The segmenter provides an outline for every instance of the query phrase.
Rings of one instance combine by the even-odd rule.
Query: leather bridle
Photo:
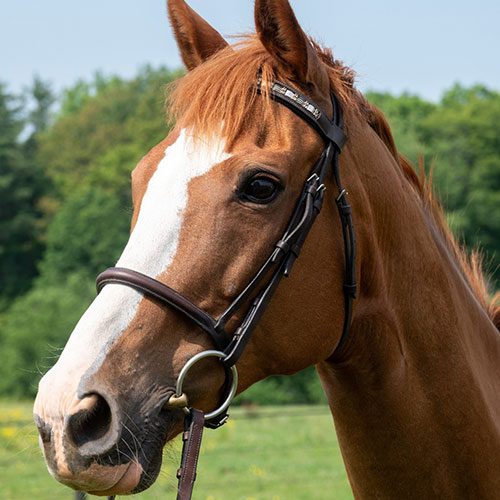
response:
[[[333,121],[310,99],[300,92],[280,82],[270,84],[269,92],[272,99],[288,108],[314,128],[324,140],[327,145],[308,177],[286,230],[263,265],[247,285],[217,320],[174,289],[152,278],[133,270],[121,268],[110,268],[97,277],[97,289],[99,293],[107,284],[121,284],[132,288],[176,310],[210,335],[217,350],[203,352],[190,359],[179,375],[176,391],[166,404],[175,407],[182,407],[187,415],[182,464],[178,474],[179,480],[178,500],[191,498],[203,426],[217,428],[228,420],[227,410],[236,392],[237,384],[237,372],[235,367],[281,280],[284,276],[288,277],[314,223],[321,210],[325,194],[325,182],[330,166],[337,189],[336,202],[340,216],[344,243],[345,271],[344,294],[345,298],[344,323],[342,334],[334,354],[340,352],[348,337],[351,322],[353,302],[357,289],[355,276],[356,244],[351,208],[347,200],[347,192],[340,181],[339,156],[346,141],[341,107],[336,97],[332,92]],[[210,413],[208,419],[198,410],[189,407],[188,400],[182,389],[182,383],[190,368],[201,359],[211,356],[219,357],[231,383],[226,383],[224,401],[218,409]],[[246,304],[247,310],[243,320],[231,335],[226,330],[227,324]],[[259,76],[258,89],[260,94],[262,82]]]

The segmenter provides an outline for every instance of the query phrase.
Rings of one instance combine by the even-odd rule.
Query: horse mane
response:
[[[357,106],[362,112],[368,123],[392,154],[400,167],[405,177],[419,195],[426,210],[432,216],[437,228],[448,248],[458,263],[463,275],[480,303],[498,330],[500,330],[500,292],[498,292],[490,299],[487,279],[484,275],[482,253],[477,249],[473,250],[469,256],[466,250],[457,240],[453,234],[446,219],[444,210],[439,200],[436,196],[433,184],[432,169],[428,175],[422,159],[416,170],[409,160],[402,155],[398,151],[389,125],[382,111],[372,104],[371,105],[361,93],[357,92],[355,98],[358,102]]]
[[[202,136],[211,136],[216,133],[221,133],[230,145],[249,124],[261,123],[280,131],[279,114],[275,113],[266,83],[270,83],[277,79],[294,85],[286,75],[281,73],[274,60],[262,45],[255,35],[246,35],[236,44],[226,48],[169,86],[167,102],[170,115],[180,127],[187,127],[198,132]],[[387,147],[400,167],[405,177],[419,195],[424,206],[433,219],[448,248],[458,263],[463,275],[480,303],[500,331],[500,291],[490,300],[487,282],[482,270],[482,260],[480,252],[476,250],[469,256],[453,235],[446,220],[443,209],[435,195],[432,182],[432,173],[427,177],[422,163],[418,173],[408,159],[402,156],[397,149],[390,127],[382,112],[368,101],[355,87],[355,72],[335,58],[331,50],[323,47],[311,39],[319,59],[326,65],[331,85],[343,106],[364,119]],[[259,72],[262,76],[262,96],[258,95],[255,83]]]

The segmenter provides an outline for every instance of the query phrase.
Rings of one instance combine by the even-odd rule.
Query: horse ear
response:
[[[168,0],[168,14],[183,61],[188,69],[191,70],[195,68],[219,51],[228,46],[224,38],[201,17],[194,10],[190,8],[184,0]]]
[[[255,0],[255,20],[257,32],[260,40],[268,52],[280,63],[282,67],[292,78],[304,83],[309,83],[314,80],[315,70],[320,67],[318,58],[307,36],[301,28],[288,0]]]

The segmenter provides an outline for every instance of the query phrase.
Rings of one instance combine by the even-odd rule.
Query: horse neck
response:
[[[350,189],[359,243],[360,293],[352,323],[351,339],[341,359],[330,360],[319,365],[318,369],[329,400],[347,469],[355,494],[360,497],[406,498],[409,492],[416,498],[430,498],[438,494],[443,498],[471,497],[488,498],[500,490],[498,463],[500,455],[500,376],[500,335],[475,296],[434,220],[390,153],[369,127],[361,126],[350,130],[350,145],[343,158],[345,183]]]

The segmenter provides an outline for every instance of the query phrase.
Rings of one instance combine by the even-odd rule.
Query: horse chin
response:
[[[163,453],[163,448],[177,436],[182,432],[183,427],[182,418],[176,418],[167,411],[163,410],[159,419],[166,423],[163,427],[163,432],[159,435],[152,434],[145,439],[142,444],[143,452],[139,458],[139,462],[142,468],[142,473],[139,481],[133,490],[128,493],[138,494],[152,486],[155,482],[160,472],[162,463]]]
[[[109,496],[129,494],[136,490],[141,483],[144,472],[141,465],[133,461],[127,468],[125,472],[115,485],[108,489],[99,491],[89,491],[90,494],[97,496]]]
[[[131,463],[113,467],[106,466],[102,466],[95,464],[88,468],[86,472],[76,477],[68,471],[50,471],[54,478],[63,484],[73,489],[81,491],[85,491],[97,496],[108,496],[129,493],[133,491],[140,483],[143,473],[143,468],[138,462],[132,462]]]
[[[144,491],[151,487],[155,482],[158,476],[161,469],[162,461],[162,451],[160,450],[153,455],[149,457],[146,468],[143,469],[139,480],[133,489],[127,492],[128,493],[136,494]]]

